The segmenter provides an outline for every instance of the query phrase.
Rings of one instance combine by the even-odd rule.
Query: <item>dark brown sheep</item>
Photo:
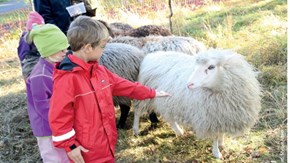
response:
[[[133,27],[132,27],[128,24],[116,22],[114,23],[110,23],[109,26],[112,31],[114,34],[114,36],[124,35],[124,33],[133,29]]]
[[[131,30],[123,34],[126,36],[137,37],[145,37],[151,35],[168,36],[172,35],[172,33],[167,29],[161,26],[153,25],[145,25],[140,27],[139,27],[135,29],[131,29]]]

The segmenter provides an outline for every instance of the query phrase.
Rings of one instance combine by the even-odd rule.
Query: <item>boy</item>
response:
[[[64,148],[68,153],[69,158],[74,162],[80,163],[99,162],[114,162],[114,157],[115,147],[117,140],[117,133],[113,100],[112,96],[125,96],[141,100],[149,98],[153,98],[159,96],[168,96],[169,94],[165,92],[157,92],[136,82],[134,83],[124,79],[111,72],[104,67],[98,64],[98,60],[101,56],[104,48],[109,39],[109,34],[107,29],[103,23],[86,16],[79,16],[70,25],[67,35],[70,45],[72,51],[68,54],[62,62],[57,65],[54,74],[54,82],[49,119],[50,124],[53,134],[53,142],[56,147]]]

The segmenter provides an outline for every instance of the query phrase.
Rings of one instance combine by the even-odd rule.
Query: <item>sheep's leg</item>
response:
[[[176,135],[177,136],[183,135],[184,133],[183,129],[178,125],[179,124],[174,121],[169,121],[171,120],[168,121],[169,123]]]
[[[218,147],[219,146],[218,143],[218,138],[217,138],[213,140],[212,150],[213,156],[219,159],[223,158],[222,157],[222,155]]]
[[[130,106],[125,105],[121,104],[120,105],[121,114],[120,117],[117,127],[117,128],[124,129],[125,127],[127,118],[130,110]]]
[[[156,128],[157,126],[157,124],[159,121],[155,112],[153,111],[149,114],[149,118],[151,122],[151,128]]]
[[[151,123],[158,123],[159,121],[155,112],[153,110],[149,115],[149,116]]]
[[[219,147],[223,147],[224,145],[224,134],[222,134],[218,136],[218,145]]]
[[[134,115],[133,130],[134,134],[136,137],[139,133],[139,126],[140,118],[142,113],[142,109],[140,108],[136,109],[134,111]]]

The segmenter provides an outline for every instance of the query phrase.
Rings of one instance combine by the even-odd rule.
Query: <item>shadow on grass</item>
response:
[[[0,81],[0,85],[3,86],[4,86],[15,83],[17,80],[23,80],[21,81],[25,82],[24,79],[20,79],[23,77],[19,76],[15,76],[15,77],[7,79],[3,79],[3,77]],[[1,98],[1,93],[0,96],[0,102],[2,98],[3,98],[4,101],[5,99],[6,98],[13,97],[13,95],[6,95],[9,97],[2,97]],[[21,98],[19,97],[17,96],[17,98]],[[21,93],[23,92],[22,90]],[[1,103],[0,105],[1,107]]]
[[[26,95],[24,91],[22,91],[15,93],[11,93],[0,97],[0,125],[1,123],[0,132],[0,162],[40,162],[40,159],[37,145],[36,140],[32,133],[30,126],[27,112],[26,101]]]

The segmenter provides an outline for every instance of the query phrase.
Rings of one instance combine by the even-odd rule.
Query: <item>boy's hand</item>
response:
[[[81,154],[81,150],[82,152],[86,152],[90,151],[81,146],[78,146],[78,147],[67,153],[70,159],[75,163],[85,163],[85,162]]]
[[[168,93],[163,91],[156,91],[156,96],[154,97],[163,97],[170,96],[172,95]]]

